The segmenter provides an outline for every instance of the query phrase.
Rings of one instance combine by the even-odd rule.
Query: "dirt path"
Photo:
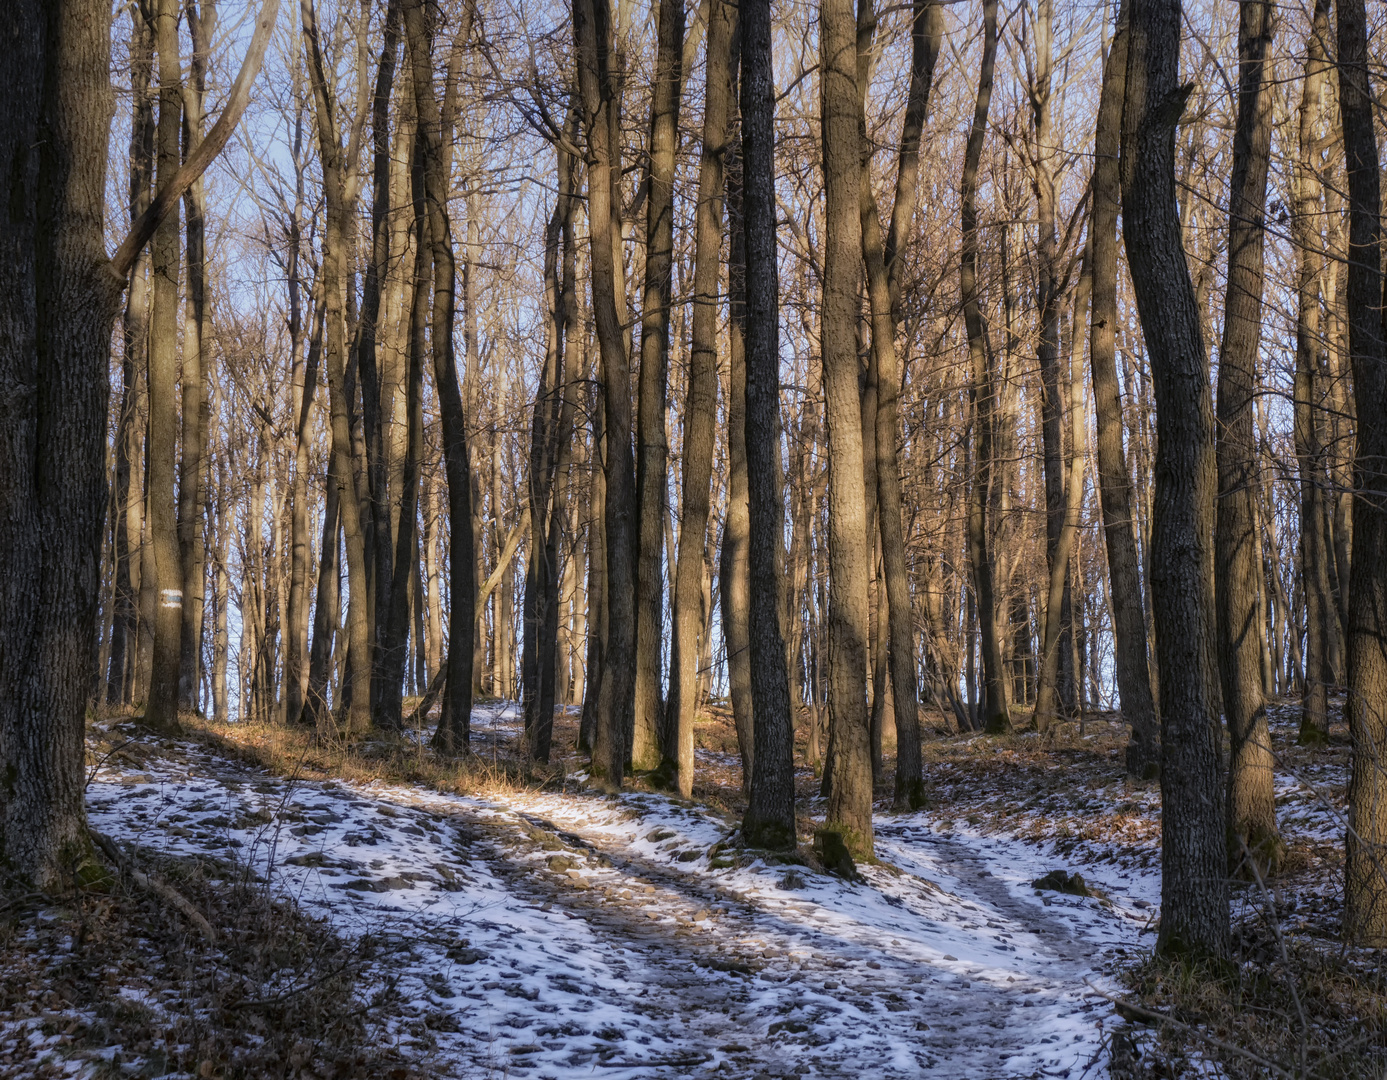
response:
[[[387,1032],[445,1076],[762,1077],[1076,1077],[1101,1075],[1100,1003],[1084,983],[1095,976],[1095,926],[1124,933],[1122,920],[1087,900],[1047,907],[1030,893],[1017,854],[932,834],[921,819],[881,821],[881,865],[865,868],[866,881],[851,885],[795,867],[712,863],[707,854],[727,825],[698,808],[653,796],[525,795],[488,803],[409,789],[288,782],[214,758],[203,748],[185,746],[133,774],[104,769],[88,793],[96,826],[142,844],[234,855],[268,870],[278,886],[350,934],[371,933],[396,943],[375,988],[400,1001]]]

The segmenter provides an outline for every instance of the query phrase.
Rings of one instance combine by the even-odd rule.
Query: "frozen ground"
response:
[[[1088,984],[1111,990],[1103,969],[1153,922],[1158,879],[1140,866],[1098,865],[1056,856],[1048,842],[1028,842],[943,822],[928,814],[879,816],[877,865],[858,884],[716,848],[732,834],[732,823],[694,804],[646,793],[609,798],[582,791],[514,793],[488,802],[392,786],[289,781],[216,757],[201,745],[179,742],[134,772],[103,766],[88,789],[92,824],[121,840],[180,853],[204,853],[246,861],[311,912],[328,916],[343,933],[383,936],[395,946],[375,971],[376,991],[403,996],[387,1034],[444,1076],[605,1077],[707,1076],[906,1077],[1095,1077],[1105,1074],[1103,1026],[1112,1009]],[[1031,880],[1058,866],[1082,872],[1108,899],[1035,893]],[[479,722],[479,737],[516,719],[498,708]]]

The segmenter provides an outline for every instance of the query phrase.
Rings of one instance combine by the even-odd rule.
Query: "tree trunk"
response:
[[[692,339],[683,438],[681,530],[679,536],[673,616],[678,664],[675,672],[677,711],[664,756],[674,763],[679,793],[687,799],[692,793],[694,773],[694,725],[698,700],[699,639],[708,631],[703,602],[704,564],[710,506],[710,491],[717,420],[718,361],[717,352],[719,271],[723,229],[724,160],[728,145],[730,104],[733,90],[730,63],[738,12],[728,0],[710,0],[702,144],[695,226]]]
[[[1119,156],[1128,46],[1127,10],[1123,1],[1105,65],[1095,137],[1095,161],[1091,188],[1092,308],[1090,331],[1090,360],[1095,418],[1097,476],[1109,572],[1109,598],[1112,606],[1115,674],[1122,712],[1131,730],[1125,758],[1127,776],[1151,780],[1159,774],[1159,732],[1152,690],[1139,560],[1133,528],[1134,513],[1132,487],[1124,443],[1124,427],[1116,358],[1118,250],[1116,228],[1120,204]]]
[[[1244,845],[1265,874],[1279,865],[1282,847],[1275,820],[1273,765],[1261,671],[1262,616],[1259,600],[1264,590],[1257,505],[1261,484],[1254,409],[1264,278],[1264,220],[1272,119],[1270,52],[1275,23],[1270,0],[1240,3],[1238,108],[1230,187],[1228,276],[1217,392],[1217,435],[1218,497],[1215,536],[1215,593],[1217,609],[1217,642],[1225,717],[1230,739],[1228,775],[1229,866],[1242,866]]]
[[[917,808],[923,801],[914,629],[902,523],[902,494],[896,442],[901,378],[895,345],[900,303],[900,282],[896,257],[907,239],[916,200],[920,138],[927,113],[934,71],[942,39],[943,13],[938,0],[916,0],[912,25],[911,79],[899,153],[895,196],[887,235],[883,237],[870,179],[870,148],[864,137],[860,192],[863,246],[872,322],[872,347],[870,355],[878,397],[875,419],[876,481],[883,577],[886,599],[892,698],[897,741],[895,803],[898,808]],[[859,8],[859,78],[863,71],[861,30],[868,27],[868,47],[878,19],[869,0],[861,0]],[[866,81],[859,88],[861,111],[859,122],[865,134]]]
[[[748,569],[749,520],[747,462],[745,438],[746,374],[745,364],[746,294],[745,232],[743,226],[743,168],[736,137],[729,142],[726,167],[729,244],[728,285],[729,294],[727,423],[728,439],[728,493],[719,565],[720,599],[731,705],[741,759],[743,791],[748,793],[754,762],[754,718],[750,684],[749,619],[750,599]],[[734,83],[738,78],[742,34],[739,20],[733,31],[732,57],[729,76]],[[734,122],[740,124],[739,108]]]
[[[1294,437],[1300,487],[1300,565],[1306,626],[1300,743],[1321,744],[1328,742],[1328,686],[1336,679],[1330,660],[1334,610],[1330,587],[1332,551],[1327,534],[1326,486],[1328,481],[1317,413],[1321,391],[1318,376],[1321,328],[1319,279],[1323,271],[1322,240],[1319,221],[1322,205],[1322,187],[1317,167],[1321,100],[1329,84],[1328,42],[1330,0],[1316,0],[1311,30],[1307,38],[1304,82],[1299,114],[1298,158],[1294,174],[1293,232],[1297,255],[1297,313],[1294,400]]]
[[[683,0],[659,0],[656,61],[652,91],[646,200],[646,250],[642,321],[636,475],[639,521],[635,642],[634,735],[631,756],[633,770],[654,770],[661,764],[660,732],[663,725],[662,679],[663,623],[663,524],[666,516],[668,456],[666,421],[674,231],[673,226],[675,164],[683,76],[682,64],[685,30]]]
[[[986,321],[979,301],[977,280],[978,242],[976,201],[978,168],[987,127],[997,45],[996,0],[984,0],[984,43],[973,123],[965,153],[962,182],[960,281],[971,367],[970,400],[973,416],[974,469],[967,530],[969,555],[975,582],[977,621],[980,631],[983,674],[981,727],[990,734],[1006,734],[1011,728],[997,616],[993,563],[986,518],[993,467],[993,391]]]
[[[177,697],[179,709],[199,713],[205,585],[206,541],[204,517],[206,498],[206,448],[210,440],[211,415],[208,400],[212,337],[211,308],[207,298],[205,186],[199,177],[185,193],[188,287],[184,327],[182,416],[177,524],[183,596],[180,636],[180,660]],[[212,37],[216,27],[215,0],[203,0],[200,12],[189,4],[186,15],[194,50],[190,62],[191,83],[184,88],[184,159],[193,155],[203,137],[205,86]]]
[[[1349,199],[1348,283],[1346,300],[1358,439],[1354,467],[1353,543],[1349,577],[1348,623],[1346,627],[1347,707],[1351,741],[1344,928],[1350,939],[1376,948],[1387,944],[1387,781],[1383,771],[1383,749],[1387,744],[1387,544],[1387,344],[1384,340],[1380,170],[1370,80],[1366,15],[1363,0],[1340,0],[1338,7],[1339,85]]]
[[[1181,9],[1178,0],[1130,0],[1130,35],[1121,157],[1124,237],[1154,382],[1158,436],[1150,565],[1160,678],[1162,765],[1162,919],[1156,948],[1160,953],[1226,956],[1230,945],[1223,800],[1220,796],[1220,736],[1211,653],[1212,610],[1212,528],[1217,476],[1208,365],[1196,299],[1183,249],[1174,178],[1174,131],[1193,85],[1177,86]]]
[[[149,255],[143,248],[133,267],[127,294],[123,329],[122,396],[116,436],[114,494],[116,504],[114,610],[107,693],[107,705],[130,705],[138,691],[134,676],[138,621],[137,596],[140,566],[139,546],[142,516],[142,467],[143,426],[139,410],[146,370],[148,323]],[[153,176],[155,123],[150,86],[153,56],[153,34],[144,3],[131,5],[130,59],[132,107],[130,150],[129,219],[133,224],[149,206]]]
[[[774,181],[774,83],[771,59],[770,0],[745,0],[741,7],[742,59],[741,90],[744,229],[746,244],[746,398],[745,435],[748,472],[749,545],[748,576],[750,590],[761,602],[750,604],[749,633],[754,749],[749,799],[742,834],[749,845],[774,849],[794,849],[797,843],[793,774],[793,732],[784,644],[780,623],[780,539],[783,527],[783,495],[778,475],[779,411],[779,309]],[[865,834],[870,839],[870,788]]]
[[[362,501],[356,487],[349,397],[346,390],[347,330],[344,303],[348,286],[346,260],[355,197],[355,131],[347,149],[341,145],[333,91],[325,70],[313,0],[300,0],[304,41],[315,102],[324,194],[324,222],[320,271],[324,305],[324,356],[329,388],[331,427],[331,464],[329,484],[336,487],[338,511],[345,543],[349,597],[347,624],[347,667],[341,696],[347,708],[342,719],[348,732],[359,733],[369,727],[372,657],[365,541],[363,528]]]
[[[6,39],[0,69],[8,93],[0,127],[0,154],[6,163],[0,190],[10,214],[0,245],[0,541],[7,565],[0,588],[0,766],[11,780],[0,788],[0,856],[13,871],[39,889],[65,889],[90,879],[91,849],[84,812],[83,728],[90,687],[103,525],[108,499],[105,458],[110,343],[122,283],[104,270],[103,223],[108,137],[113,98],[110,82],[110,7],[90,2],[42,3],[18,0],[6,12]]]
[[[821,103],[825,218],[821,346],[829,465],[829,693],[832,773],[825,829],[842,833],[842,841],[855,856],[869,857],[873,854],[871,749],[866,687],[870,619],[868,593],[870,570],[857,352],[858,278],[862,259],[860,207],[860,142],[855,14],[849,0],[823,0],[820,7]]]
[[[176,207],[161,223],[151,242],[152,284],[148,362],[149,412],[148,441],[148,493],[151,560],[141,573],[151,572],[157,593],[150,689],[144,722],[156,731],[178,731],[178,690],[183,599],[183,576],[179,552],[175,498],[178,428],[178,303],[180,268],[180,223]],[[156,0],[154,11],[155,44],[158,56],[159,102],[156,141],[156,176],[159,186],[165,186],[181,164],[180,137],[183,112],[178,30],[179,14],[177,0]]]
[[[474,536],[472,518],[472,479],[461,391],[454,351],[454,302],[455,260],[447,205],[449,189],[444,144],[452,135],[451,104],[446,97],[442,111],[435,96],[432,73],[432,35],[422,0],[408,0],[404,13],[418,123],[419,150],[415,160],[423,170],[422,183],[434,271],[430,329],[436,392],[440,408],[445,469],[449,496],[449,573],[452,590],[444,701],[432,745],[443,754],[469,754],[472,698],[476,597]],[[454,48],[463,48],[467,26]]]
[[[607,571],[606,642],[592,758],[593,779],[613,790],[621,786],[632,724],[635,663],[635,618],[636,494],[631,439],[629,354],[620,302],[622,295],[620,170],[620,65],[612,59],[612,18],[609,0],[575,0],[573,13],[579,93],[588,152],[588,205],[592,301],[602,365],[601,375],[605,399],[605,507]]]

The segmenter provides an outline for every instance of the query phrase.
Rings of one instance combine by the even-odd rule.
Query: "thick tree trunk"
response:
[[[829,699],[832,749],[828,766],[832,771],[825,829],[841,832],[843,842],[854,855],[868,857],[873,854],[871,749],[866,687],[870,618],[868,592],[871,567],[868,537],[857,350],[858,280],[862,256],[860,208],[860,143],[855,13],[849,0],[824,0],[820,7],[821,101],[825,217],[822,326],[822,361],[829,464]]]
[[[179,550],[175,499],[178,429],[178,301],[181,262],[180,223],[176,208],[162,221],[151,242],[152,285],[148,361],[149,413],[148,440],[148,516],[151,539],[149,564],[141,573],[151,573],[157,590],[150,689],[144,722],[156,731],[178,731],[178,688],[183,600],[183,577]],[[179,14],[177,0],[156,0],[153,20],[159,79],[159,104],[156,140],[156,176],[158,185],[165,186],[181,164],[180,139],[183,111],[178,29]]]
[[[103,525],[108,501],[105,458],[110,342],[122,284],[105,270],[103,219],[109,126],[113,103],[110,81],[110,8],[104,3],[15,1],[6,13],[6,37],[0,68],[7,95],[0,126],[0,159],[6,161],[0,191],[10,215],[0,237],[0,544],[7,565],[0,583],[0,768],[10,780],[0,788],[0,856],[11,869],[40,889],[63,889],[86,881],[92,857],[84,813],[83,728],[90,687]]]
[[[1160,676],[1162,763],[1162,919],[1156,948],[1163,954],[1228,955],[1229,922],[1217,696],[1212,667],[1212,528],[1217,476],[1208,363],[1196,299],[1182,244],[1174,175],[1174,131],[1193,85],[1177,86],[1181,11],[1179,0],[1130,0],[1130,36],[1121,156],[1124,238],[1154,381],[1158,429],[1150,565]]]
[[[744,228],[746,243],[746,404],[745,433],[748,470],[749,543],[748,576],[751,594],[758,599],[750,605],[749,635],[754,732],[753,770],[742,834],[749,845],[774,849],[793,849],[797,844],[793,774],[793,732],[784,644],[780,623],[780,541],[783,525],[783,494],[778,477],[779,407],[779,308],[774,180],[774,83],[771,59],[770,0],[745,0],[741,7],[742,59],[741,89]],[[865,832],[870,852],[870,788]]]
[[[666,516],[668,443],[666,421],[673,255],[674,176],[683,75],[682,69],[685,29],[683,0],[659,0],[655,77],[652,92],[646,202],[646,251],[643,295],[636,476],[639,516],[632,768],[652,771],[660,766],[660,732],[663,726],[662,678],[663,626],[663,526]]]
[[[1353,540],[1346,633],[1347,707],[1352,747],[1349,799],[1344,923],[1349,938],[1378,948],[1387,943],[1387,779],[1383,769],[1387,734],[1387,349],[1383,321],[1384,288],[1379,157],[1375,128],[1364,0],[1340,0],[1338,7],[1339,87],[1349,198],[1348,284],[1347,293],[1349,356],[1352,367],[1357,429],[1354,475]]]
[[[723,229],[724,166],[730,128],[729,114],[733,88],[730,63],[738,11],[728,0],[710,0],[703,126],[695,230],[692,336],[682,455],[682,505],[673,608],[677,668],[673,673],[677,710],[664,754],[674,765],[679,793],[687,799],[692,793],[694,770],[694,724],[698,702],[699,641],[708,631],[703,595],[705,549],[710,511],[710,491],[717,420],[718,361],[717,354],[719,271]]]
[[[1264,276],[1264,220],[1272,119],[1270,52],[1275,24],[1270,0],[1240,3],[1238,111],[1233,143],[1227,288],[1218,378],[1216,447],[1218,486],[1214,584],[1217,609],[1217,641],[1225,719],[1229,733],[1228,793],[1229,865],[1242,866],[1244,845],[1265,873],[1279,864],[1282,847],[1275,819],[1273,763],[1262,682],[1260,597],[1264,590],[1257,505],[1261,483],[1254,411]]]

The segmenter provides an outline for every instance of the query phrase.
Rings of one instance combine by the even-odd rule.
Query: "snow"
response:
[[[125,842],[239,860],[347,935],[371,934],[393,945],[368,991],[402,994],[405,1005],[383,1033],[448,1075],[475,1075],[478,1064],[498,1075],[544,1078],[789,1075],[856,1078],[867,1065],[879,1077],[1076,1077],[1101,1075],[1107,1004],[1093,989],[1117,990],[1103,974],[1117,950],[1132,950],[1153,922],[1159,884],[1150,870],[1061,859],[1049,846],[943,822],[932,814],[878,815],[878,864],[862,866],[863,882],[850,883],[793,865],[771,865],[727,847],[736,825],[702,806],[659,795],[516,791],[483,800],[390,785],[292,781],[224,760],[197,744],[181,743],[135,772],[103,766],[88,787],[92,824]],[[1037,893],[1029,882],[1058,866],[1081,871],[1109,900]],[[481,716],[480,730],[517,723],[512,706]]]

